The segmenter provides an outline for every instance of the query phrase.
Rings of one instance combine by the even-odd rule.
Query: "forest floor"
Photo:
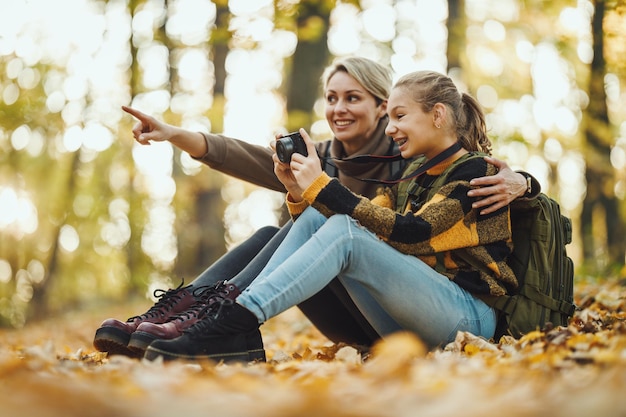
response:
[[[442,349],[427,352],[420,341],[406,334],[395,335],[376,346],[365,362],[353,348],[331,344],[293,308],[261,326],[269,362],[254,364],[233,364],[154,362],[107,355],[94,350],[92,343],[94,332],[105,317],[124,318],[146,310],[150,303],[116,306],[106,310],[74,312],[17,330],[0,330],[0,413],[3,417],[94,416],[235,416],[239,417],[328,416],[345,417],[368,416],[464,416],[567,416],[626,417],[626,286],[616,282],[586,283],[576,285],[576,302],[580,309],[567,327],[531,333],[518,340],[504,338],[495,344],[460,332],[456,341]]]

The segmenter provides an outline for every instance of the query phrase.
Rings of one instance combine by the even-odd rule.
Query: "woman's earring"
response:
[[[441,128],[441,125],[437,124],[435,124],[435,126],[437,129]]]

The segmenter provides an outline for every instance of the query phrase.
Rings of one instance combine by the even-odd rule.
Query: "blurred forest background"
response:
[[[304,127],[320,140],[331,136],[323,115],[319,81],[323,68],[335,57],[359,54],[389,65],[396,77],[413,70],[430,69],[449,73],[463,89],[476,96],[487,111],[496,156],[534,175],[574,221],[575,240],[567,249],[576,262],[578,276],[621,277],[625,259],[626,183],[626,0],[340,0],[0,0],[0,327],[14,327],[67,310],[150,295],[155,288],[167,288],[192,279],[218,257],[264,224],[279,224],[283,197],[214,172],[168,144],[139,145],[132,138],[133,119],[119,108],[129,104],[149,114],[188,129],[221,133],[266,146],[276,133]]]

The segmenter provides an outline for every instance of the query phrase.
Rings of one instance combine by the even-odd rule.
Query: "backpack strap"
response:
[[[389,165],[389,178],[394,179],[400,174],[407,161],[403,159],[399,159],[397,160],[393,160]],[[399,147],[397,143],[393,141],[390,141],[390,146],[387,152],[387,155],[395,155],[399,153]]]
[[[574,304],[562,300],[558,300],[544,294],[536,288],[529,285],[522,286],[518,294],[522,295],[531,300],[535,301],[536,303],[553,311],[572,316],[577,308]],[[514,296],[507,295],[497,296],[476,294],[476,297],[480,299],[493,308],[507,315],[511,315],[515,311],[518,298]],[[470,259],[461,255],[461,257],[469,263],[471,263]],[[479,267],[477,264],[475,267]]]
[[[415,195],[415,187],[419,186],[414,179],[413,181],[405,181],[398,184],[397,190],[396,207],[403,209],[405,208],[408,201],[409,195]],[[405,172],[413,172],[426,161],[426,157],[423,156],[418,158],[407,166]]]
[[[406,190],[402,190],[404,201],[403,200],[403,205],[397,205],[397,207],[406,207],[406,204],[409,197],[423,195],[424,192],[427,191],[424,201],[428,201],[442,186],[446,184],[451,173],[462,164],[472,159],[479,158],[484,158],[487,154],[480,152],[470,152],[463,155],[452,163],[445,171],[435,178],[433,182],[427,186],[428,190],[420,184],[419,184],[415,178],[406,185]],[[400,198],[400,186],[398,189],[398,194],[397,203],[401,203]],[[422,159],[417,159],[414,164],[418,163]],[[408,172],[413,164],[411,164],[407,170]],[[407,197],[404,197],[405,192]]]

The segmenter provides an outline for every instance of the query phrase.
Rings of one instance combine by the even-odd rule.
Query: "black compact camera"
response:
[[[307,148],[303,138],[299,132],[294,132],[282,137],[276,141],[276,153],[279,160],[284,163],[290,162],[291,158],[294,153],[298,153],[303,155],[308,156]]]

